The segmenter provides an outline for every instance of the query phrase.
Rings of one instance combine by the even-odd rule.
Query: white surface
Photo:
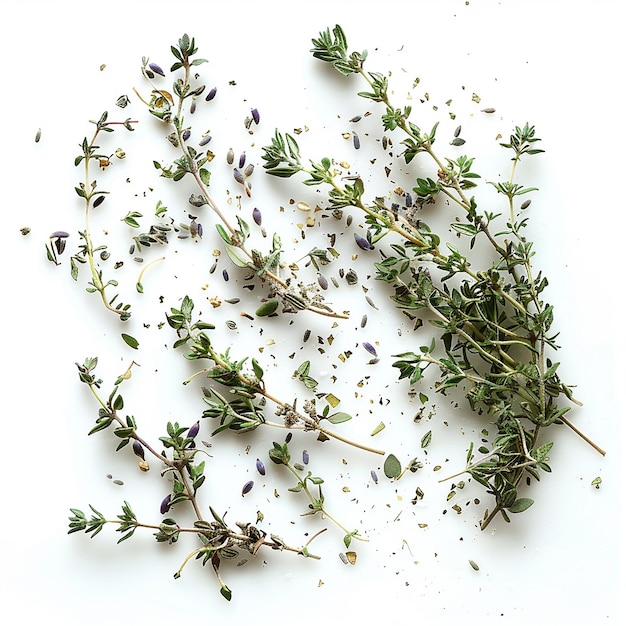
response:
[[[3,2],[0,50],[4,69],[0,204],[4,214],[2,327],[5,473],[3,499],[2,604],[5,615],[19,615],[19,622],[80,620],[87,624],[173,619],[179,613],[189,619],[264,625],[282,620],[304,625],[333,618],[371,625],[389,619],[437,623],[616,623],[621,579],[622,486],[620,472],[623,371],[616,361],[624,342],[618,300],[623,282],[619,261],[623,199],[620,194],[624,8],[621,2],[452,1],[307,3],[251,2]],[[142,120],[136,133],[115,132],[109,148],[125,147],[128,159],[99,177],[101,186],[119,194],[94,229],[110,229],[109,245],[126,241],[118,219],[131,209],[149,214],[159,198],[183,219],[187,195],[173,183],[157,178],[151,159],[168,159],[167,145],[149,139],[151,121],[131,90],[144,87],[139,70],[142,55],[168,68],[171,44],[188,31],[210,62],[198,70],[219,89],[210,126],[217,155],[212,191],[223,202],[238,190],[220,157],[230,145],[257,163],[252,201],[243,201],[243,213],[262,205],[265,227],[295,241],[292,260],[340,226],[325,221],[299,242],[298,215],[288,200],[315,202],[316,191],[267,178],[260,168],[260,147],[269,142],[275,126],[287,131],[308,125],[300,143],[311,157],[357,158],[340,134],[352,116],[370,110],[372,127],[380,110],[353,95],[356,88],[327,73],[309,54],[311,36],[338,22],[345,28],[351,48],[370,50],[368,70],[393,71],[392,81],[422,80],[412,92],[415,108],[429,120],[435,104],[446,117],[450,97],[463,133],[477,158],[493,149],[495,135],[527,121],[534,124],[546,150],[528,182],[542,189],[534,196],[529,232],[537,247],[537,264],[551,280],[547,298],[555,305],[563,377],[578,384],[584,407],[573,412],[576,424],[608,450],[603,459],[564,428],[554,434],[553,472],[529,493],[536,505],[507,525],[498,520],[484,533],[475,528],[488,499],[468,488],[457,499],[464,513],[454,514],[432,468],[439,463],[448,474],[460,469],[468,443],[484,425],[439,397],[436,414],[429,422],[411,423],[417,407],[390,366],[394,352],[426,342],[428,329],[415,340],[379,284],[367,276],[372,256],[354,265],[379,311],[369,307],[359,286],[328,291],[337,304],[351,309],[349,322],[305,316],[271,320],[262,331],[239,315],[245,304],[212,310],[206,297],[245,297],[230,266],[230,282],[208,271],[216,242],[206,208],[203,242],[145,254],[147,259],[165,253],[166,261],[147,271],[143,298],[132,293],[137,267],[126,261],[135,315],[125,328],[104,313],[96,299],[70,280],[67,264],[57,269],[45,260],[43,246],[49,233],[60,228],[74,233],[67,247],[73,250],[82,213],[73,189],[81,174],[72,166],[80,142],[102,111]],[[321,388],[342,398],[341,409],[356,414],[353,422],[336,427],[343,433],[393,452],[403,461],[418,455],[426,467],[394,484],[384,478],[381,459],[301,435],[293,438],[293,450],[309,449],[312,470],[326,478],[328,509],[368,534],[369,544],[356,543],[357,566],[341,564],[341,533],[320,520],[300,517],[306,501],[286,491],[290,480],[266,459],[266,452],[285,433],[259,432],[245,439],[225,435],[213,440],[205,498],[232,522],[265,513],[265,528],[296,544],[322,526],[330,529],[310,546],[324,557],[318,562],[275,552],[223,573],[234,595],[230,604],[221,598],[211,571],[191,562],[178,581],[172,577],[194,540],[169,548],[155,544],[147,532],[117,547],[117,535],[107,528],[93,540],[83,535],[66,536],[68,508],[93,506],[115,516],[126,498],[140,516],[158,519],[158,505],[166,490],[156,471],[141,475],[127,453],[114,454],[111,435],[86,436],[98,410],[76,377],[74,362],[97,354],[105,390],[133,358],[141,363],[124,392],[128,412],[135,415],[143,432],[160,437],[168,419],[191,425],[204,408],[198,394],[179,384],[193,369],[171,350],[172,332],[156,329],[166,310],[188,292],[206,317],[225,330],[224,319],[236,319],[240,332],[223,331],[235,355],[256,354],[284,395],[295,365],[310,357]],[[343,255],[328,272],[351,267],[352,233],[337,237]],[[263,116],[252,137],[243,130],[243,119],[254,105]],[[380,364],[369,366],[361,341],[379,342]],[[130,351],[118,337],[122,330],[140,338],[140,352]],[[268,474],[262,482],[253,467],[257,455],[267,460]],[[336,340],[319,355],[314,341],[332,333]],[[434,438],[426,456],[420,448],[420,438],[431,428]],[[113,105],[123,92],[131,97],[132,105],[123,111]],[[257,485],[244,500],[238,492],[250,477]],[[410,503],[418,485],[427,495],[419,506]],[[305,351],[298,344],[306,328],[313,330]],[[477,112],[486,105],[498,111],[487,120]],[[373,439],[368,435],[381,420],[388,427]],[[344,366],[336,356],[347,349],[354,353]],[[604,478],[600,491],[589,486],[595,476]],[[106,478],[107,472],[126,483],[120,488]],[[370,469],[378,469],[379,485],[371,483]],[[207,438],[213,424],[203,423],[201,437]],[[18,234],[23,225],[33,228],[28,238]],[[473,91],[482,97],[481,105],[470,102]],[[464,504],[478,494],[481,506]],[[416,104],[427,91],[430,105]]]

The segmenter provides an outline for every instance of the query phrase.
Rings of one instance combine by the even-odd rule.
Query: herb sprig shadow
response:
[[[402,158],[407,165],[419,156],[430,162],[432,176],[416,177],[412,193],[406,193],[404,206],[387,202],[385,193],[378,193],[368,202],[362,176],[352,175],[347,182],[330,157],[304,160],[295,137],[277,130],[270,144],[264,148],[264,167],[269,174],[282,178],[305,174],[304,185],[328,187],[328,211],[354,207],[362,211],[367,229],[366,237],[355,234],[356,243],[366,252],[387,235],[396,237],[375,265],[378,279],[391,285],[394,304],[415,318],[421,312],[438,331],[440,338],[395,356],[399,377],[414,385],[423,379],[429,367],[439,371],[435,389],[441,393],[461,387],[473,412],[496,425],[497,433],[489,448],[481,446],[476,460],[473,443],[469,448],[464,470],[494,497],[493,509],[486,511],[480,525],[484,530],[498,513],[508,522],[510,513],[519,513],[531,507],[533,500],[519,493],[524,479],[540,480],[541,472],[550,472],[549,454],[554,442],[543,442],[543,432],[553,424],[566,425],[604,455],[604,451],[580,432],[566,416],[572,406],[561,404],[561,399],[577,405],[571,386],[561,381],[553,355],[558,348],[552,326],[555,308],[543,299],[549,280],[532,266],[533,245],[526,235],[528,194],[537,190],[515,182],[518,164],[543,152],[533,125],[516,126],[508,141],[500,144],[508,153],[512,166],[503,181],[489,183],[504,201],[502,213],[480,209],[472,191],[482,180],[470,156],[443,157],[433,148],[437,138],[438,122],[427,132],[411,120],[412,106],[397,107],[391,102],[388,77],[382,73],[364,70],[368,52],[349,52],[345,31],[338,25],[313,39],[312,56],[329,64],[342,75],[360,77],[367,87],[357,95],[383,106],[382,127],[386,133],[401,133]],[[453,234],[468,238],[470,256],[476,247],[490,249],[497,259],[481,270],[457,246],[432,230],[420,217],[420,209],[443,198],[462,213],[450,224]],[[457,137],[450,144],[460,147],[464,142]]]
[[[243,551],[255,556],[263,547],[278,551],[289,551],[309,558],[320,559],[307,548],[316,535],[301,547],[290,547],[276,534],[269,534],[250,523],[236,522],[237,528],[232,528],[225,522],[224,515],[219,515],[213,506],[208,506],[212,518],[206,520],[201,512],[207,507],[199,502],[199,493],[205,482],[205,451],[195,445],[200,429],[200,421],[189,427],[184,427],[175,422],[168,422],[166,435],[159,438],[161,450],[141,437],[135,417],[122,415],[124,400],[119,388],[122,383],[131,377],[132,364],[116,381],[108,396],[102,396],[100,389],[103,382],[95,376],[98,358],[88,358],[81,364],[77,363],[79,378],[87,386],[99,405],[98,416],[89,436],[113,427],[113,433],[120,441],[115,451],[130,447],[138,462],[140,470],[146,472],[151,469],[147,458],[152,457],[161,467],[161,476],[171,478],[171,490],[163,499],[160,506],[161,515],[166,516],[174,507],[186,505],[191,507],[196,520],[191,527],[180,526],[174,517],[164,517],[158,522],[146,522],[139,520],[128,502],[124,502],[121,513],[115,518],[108,518],[90,504],[90,514],[73,507],[69,519],[69,533],[84,532],[94,538],[108,524],[122,535],[117,543],[130,539],[138,529],[151,530],[157,542],[174,544],[184,535],[195,535],[200,545],[189,553],[174,576],[178,578],[189,561],[198,559],[203,566],[210,565],[219,583],[221,595],[230,601],[232,593],[221,577],[220,568],[222,561],[235,559]]]

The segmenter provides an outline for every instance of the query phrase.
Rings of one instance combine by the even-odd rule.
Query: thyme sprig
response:
[[[439,124],[426,133],[411,120],[411,106],[397,107],[391,102],[387,75],[363,69],[368,52],[349,52],[344,30],[338,25],[313,39],[313,56],[332,65],[343,76],[357,75],[366,81],[368,89],[357,94],[384,107],[381,123],[385,132],[402,132],[402,157],[408,166],[419,154],[428,157],[434,170],[431,177],[416,177],[413,193],[405,195],[405,207],[387,204],[383,193],[366,202],[364,178],[354,174],[347,183],[328,156],[305,164],[294,136],[276,131],[271,143],[264,148],[265,169],[269,174],[284,178],[305,173],[304,185],[328,185],[328,210],[356,207],[364,213],[368,236],[356,238],[359,246],[366,251],[388,234],[397,237],[375,265],[378,279],[388,283],[393,291],[391,297],[399,308],[413,315],[420,311],[440,333],[440,339],[398,355],[393,365],[412,386],[424,378],[426,369],[433,367],[440,373],[434,388],[441,393],[457,387],[462,388],[472,410],[496,424],[497,434],[490,451],[479,449],[485,456],[476,462],[470,445],[465,470],[496,500],[492,510],[486,512],[480,526],[485,529],[498,512],[508,522],[509,514],[526,510],[534,501],[518,494],[524,478],[540,480],[540,471],[551,472],[548,462],[553,442],[542,443],[543,429],[553,424],[566,424],[601,453],[605,452],[585,436],[565,417],[572,407],[559,405],[560,397],[578,405],[571,387],[560,380],[552,354],[557,350],[556,335],[551,329],[555,310],[542,298],[549,281],[532,267],[533,246],[524,233],[529,219],[522,215],[531,203],[523,197],[537,189],[516,183],[516,171],[521,160],[541,153],[533,125],[516,126],[508,141],[499,144],[512,154],[509,176],[502,182],[489,182],[506,201],[505,215],[480,210],[472,192],[481,177],[474,170],[474,159],[464,155],[442,159],[434,149]],[[443,235],[435,234],[421,217],[420,210],[444,197],[463,212],[450,225],[453,234],[468,238],[470,254],[477,242],[495,252],[496,260],[483,270],[477,270],[460,248],[447,240],[442,248]]]
[[[175,60],[169,71],[183,73],[173,82],[172,93],[154,85],[155,72],[151,70],[146,57],[143,61],[142,73],[153,89],[149,100],[142,97],[136,88],[135,92],[154,117],[173,127],[173,133],[167,138],[180,152],[180,156],[170,165],[166,166],[157,161],[152,162],[164,178],[179,181],[189,175],[194,179],[200,193],[190,195],[189,203],[195,207],[209,206],[219,221],[216,225],[216,229],[225,246],[228,256],[235,266],[252,271],[257,278],[270,286],[271,293],[281,299],[284,312],[295,313],[301,310],[307,310],[325,316],[336,318],[348,318],[347,312],[336,312],[326,305],[318,290],[280,276],[282,248],[280,236],[275,233],[272,238],[272,247],[267,254],[248,246],[251,233],[250,225],[240,215],[236,215],[236,225],[226,216],[208,190],[211,173],[208,167],[215,155],[203,145],[206,135],[199,140],[199,145],[194,146],[190,128],[187,124],[185,115],[196,105],[196,101],[205,91],[206,85],[198,82],[198,74],[192,75],[192,69],[207,62],[204,58],[193,58],[197,51],[194,39],[185,34],[178,40],[178,46],[170,47]],[[251,193],[246,174],[235,167],[233,172],[235,180],[244,186],[247,196]],[[166,76],[162,70],[157,75]]]
[[[329,513],[324,504],[325,500],[322,490],[323,478],[316,476],[309,470],[306,475],[302,475],[300,470],[295,464],[291,462],[291,454],[287,443],[281,444],[273,441],[273,446],[269,451],[269,456],[272,461],[278,465],[284,465],[293,475],[298,480],[294,487],[289,488],[289,491],[296,493],[302,492],[309,498],[309,511],[303,515],[311,515],[320,514],[321,516],[329,519],[343,531],[344,535],[343,541],[346,548],[349,548],[353,539],[364,541],[368,541],[366,538],[359,534],[358,530],[349,531],[345,526]],[[317,487],[317,495],[314,495],[311,490],[312,486]]]
[[[278,398],[266,388],[263,369],[256,358],[250,359],[250,367],[247,367],[248,357],[238,360],[232,358],[229,347],[223,352],[217,352],[209,336],[205,331],[213,329],[214,325],[193,319],[194,302],[186,295],[179,309],[175,308],[166,316],[169,325],[177,331],[178,338],[174,344],[175,349],[184,345],[190,349],[184,356],[190,360],[209,360],[213,366],[198,371],[183,382],[187,384],[198,376],[203,376],[228,389],[228,398],[214,387],[203,389],[204,400],[208,406],[202,416],[219,420],[219,427],[213,431],[213,436],[228,429],[240,433],[251,432],[261,425],[318,432],[318,439],[325,440],[332,438],[360,449],[382,455],[383,451],[351,440],[328,428],[322,423],[337,424],[350,420],[351,416],[343,412],[317,414],[315,399],[304,401],[303,410],[297,410],[297,400],[286,402]],[[275,414],[283,418],[283,423],[268,421],[264,414],[266,401],[272,402],[276,407]]]
[[[196,519],[191,528],[179,525],[173,517],[165,517],[158,523],[146,523],[138,519],[129,503],[125,501],[117,518],[107,518],[90,504],[90,515],[77,508],[70,508],[69,533],[84,532],[93,538],[108,524],[121,534],[118,544],[130,538],[138,529],[153,530],[156,542],[172,544],[177,542],[182,534],[195,534],[201,545],[189,553],[174,576],[178,578],[186,564],[192,559],[200,560],[203,566],[210,564],[220,585],[220,593],[229,601],[233,594],[220,576],[221,561],[236,558],[242,550],[255,556],[262,547],[280,551],[286,550],[314,559],[320,558],[308,550],[311,539],[304,546],[296,548],[288,545],[277,535],[269,534],[250,523],[236,522],[236,529],[230,527],[213,507],[209,506],[212,519],[206,521],[202,514],[203,507],[198,501],[198,493],[205,482],[205,459],[197,460],[206,452],[195,445],[200,428],[199,421],[190,427],[184,427],[175,422],[168,422],[166,435],[159,438],[163,451],[159,451],[139,434],[136,419],[131,416],[121,417],[120,413],[124,407],[124,399],[119,389],[121,384],[130,378],[132,365],[116,380],[113,389],[105,399],[100,392],[102,381],[95,376],[98,358],[88,358],[81,364],[77,363],[79,378],[87,386],[99,405],[98,416],[88,435],[100,432],[112,426],[114,435],[120,440],[116,452],[130,445],[134,455],[138,457],[140,470],[146,472],[151,468],[146,458],[147,453],[156,459],[162,467],[161,476],[171,478],[171,489],[161,502],[160,511],[164,517],[175,505],[190,504]]]

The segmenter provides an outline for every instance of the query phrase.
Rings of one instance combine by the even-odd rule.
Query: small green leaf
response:
[[[383,469],[385,474],[388,478],[393,479],[399,477],[402,471],[402,468],[400,463],[396,456],[391,453],[385,460]]]
[[[352,419],[352,416],[344,412],[338,412],[331,415],[327,418],[330,423],[335,424],[343,423]]]
[[[134,337],[125,333],[121,333],[121,336],[127,345],[134,349],[138,349],[139,343]]]
[[[520,513],[528,509],[535,502],[529,498],[519,498],[507,509],[511,513]]]
[[[431,441],[432,435],[432,431],[429,431],[422,437],[421,442],[421,447],[424,448],[428,447]]]
[[[205,168],[201,168],[199,171],[200,178],[204,185],[209,186],[210,182],[210,175],[211,175],[210,171]]]
[[[263,317],[271,315],[277,310],[279,304],[279,300],[269,300],[264,303],[256,310],[255,314],[259,317]]]

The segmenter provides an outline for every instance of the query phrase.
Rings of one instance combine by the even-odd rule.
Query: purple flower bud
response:
[[[198,420],[196,423],[189,428],[187,435],[188,438],[194,439],[197,435],[199,431],[200,427],[200,423]]]
[[[373,470],[371,470],[371,475],[372,479],[375,484],[378,484],[378,477],[375,471]]]
[[[302,455],[303,464],[306,465],[309,463],[309,454],[307,450],[303,450]]]
[[[238,183],[243,184],[244,184],[244,177],[240,170],[236,168],[234,168],[233,173],[234,178]]]
[[[405,203],[406,207],[412,207],[413,205],[413,199],[411,194],[407,192],[405,196]]]
[[[213,138],[209,135],[203,136],[199,143],[200,146],[204,146],[208,144],[211,140]]]
[[[254,481],[250,481],[246,482],[242,489],[242,496],[244,496],[251,491],[254,485]]]
[[[263,463],[260,459],[257,458],[256,461],[256,467],[258,471],[261,475],[265,475],[266,472],[265,467]]]
[[[171,496],[169,493],[162,501],[160,507],[160,513],[163,515],[167,513],[170,509],[170,506]]]
[[[162,76],[165,76],[165,74],[161,67],[155,63],[149,63],[149,68],[155,73]]]
[[[65,231],[54,231],[50,236],[51,240],[53,238],[65,238],[69,237],[69,233]]]
[[[203,228],[201,223],[197,223],[197,236],[201,238],[203,234]]]
[[[143,460],[145,460],[145,455],[143,447],[139,441],[135,440],[134,440],[132,445],[134,454]]]
[[[216,95],[217,91],[217,87],[213,87],[208,93],[206,97],[205,98],[206,101],[210,101],[213,100]]]
[[[372,250],[373,246],[371,242],[355,233],[354,236],[355,241],[360,248],[364,250]]]
[[[260,115],[257,109],[255,108],[254,107],[251,111],[252,118],[257,125],[259,124],[260,120]]]
[[[246,155],[245,151],[243,152],[242,152],[239,158],[239,163],[238,167],[241,168],[243,168],[245,164],[246,160]]]
[[[376,350],[372,344],[368,342],[364,342],[362,345],[368,352],[374,356],[378,356]]]
[[[260,226],[262,222],[262,216],[261,212],[256,206],[253,210],[252,215],[254,220],[256,224]]]
[[[187,141],[190,138],[191,132],[189,129],[187,129],[183,132],[182,137],[183,141]]]

